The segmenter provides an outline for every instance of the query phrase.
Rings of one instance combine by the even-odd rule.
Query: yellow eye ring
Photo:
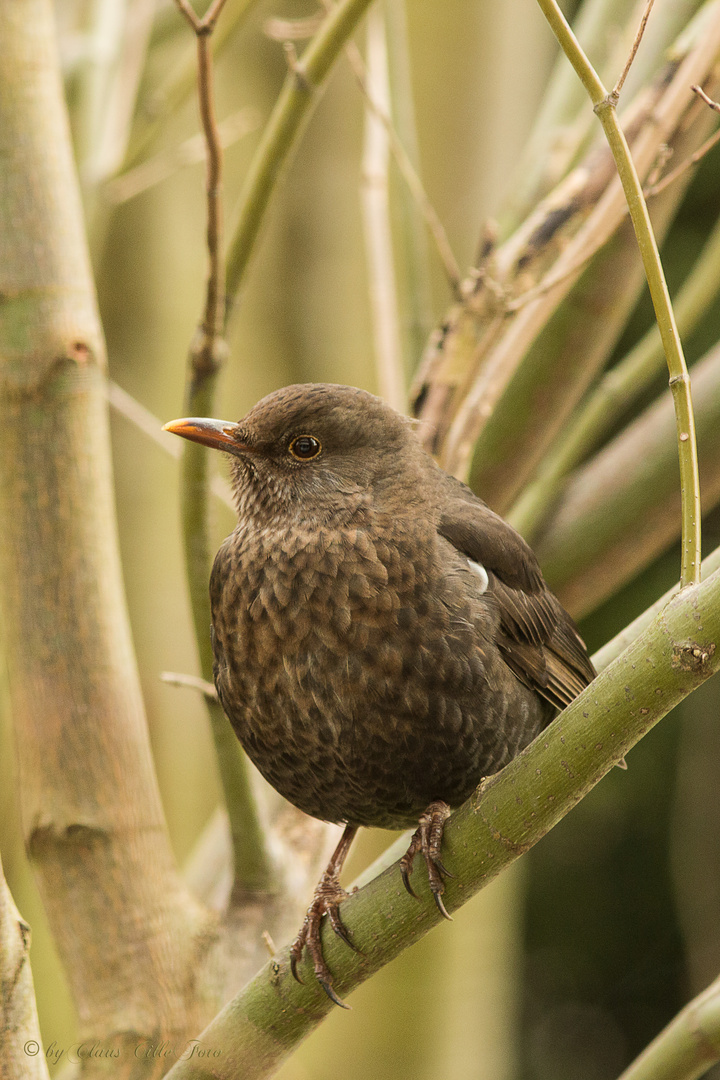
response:
[[[289,445],[288,449],[291,455],[298,461],[308,461],[314,459],[321,453],[322,447],[320,441],[314,437],[309,435],[299,435],[292,439]]]

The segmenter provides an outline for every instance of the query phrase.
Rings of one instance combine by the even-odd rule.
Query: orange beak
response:
[[[187,439],[213,448],[232,453],[239,451],[250,451],[251,449],[242,439],[243,432],[239,424],[214,419],[193,417],[174,420],[164,425],[163,429]]]

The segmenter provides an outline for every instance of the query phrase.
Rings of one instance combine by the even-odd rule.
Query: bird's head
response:
[[[307,517],[327,519],[370,500],[391,513],[395,498],[405,505],[417,499],[427,467],[434,468],[413,432],[413,421],[402,416],[377,397],[356,388],[333,384],[304,384],[285,387],[263,398],[243,419],[235,423],[194,417],[166,423],[165,430],[202,444],[221,450],[231,455],[232,480],[240,517],[258,506],[281,513],[291,507],[300,508]]]

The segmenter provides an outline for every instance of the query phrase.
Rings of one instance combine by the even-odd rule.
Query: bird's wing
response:
[[[438,532],[471,560],[482,565],[488,576],[488,593],[497,605],[500,617],[497,643],[508,665],[519,678],[558,708],[568,705],[595,676],[586,648],[571,618],[544,582],[535,555],[519,534],[463,485],[457,484],[451,498],[444,502]]]

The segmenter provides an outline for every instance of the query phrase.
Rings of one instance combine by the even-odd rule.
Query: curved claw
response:
[[[356,953],[361,954],[361,951],[352,941],[349,934],[340,917],[338,906],[335,905],[328,907],[327,912],[332,928],[336,935],[349,947]]]
[[[434,857],[433,860],[435,866],[440,872],[444,876],[452,879],[455,875],[450,872],[444,865],[438,857]]]
[[[401,874],[404,886],[409,895],[416,899],[419,899],[417,895],[411,886],[409,874],[410,872],[407,867],[401,863]]]
[[[433,896],[437,907],[443,917],[449,921],[453,921],[452,916],[447,911],[443,902],[441,893],[433,890]]]
[[[291,951],[290,958],[290,967],[291,973],[293,977],[299,984],[304,985],[303,981],[300,976],[297,969],[297,964],[298,958],[293,950]]]
[[[318,977],[318,981],[320,985],[332,1002],[343,1009],[349,1010],[352,1008],[340,998],[335,992],[330,982],[323,978]]]

